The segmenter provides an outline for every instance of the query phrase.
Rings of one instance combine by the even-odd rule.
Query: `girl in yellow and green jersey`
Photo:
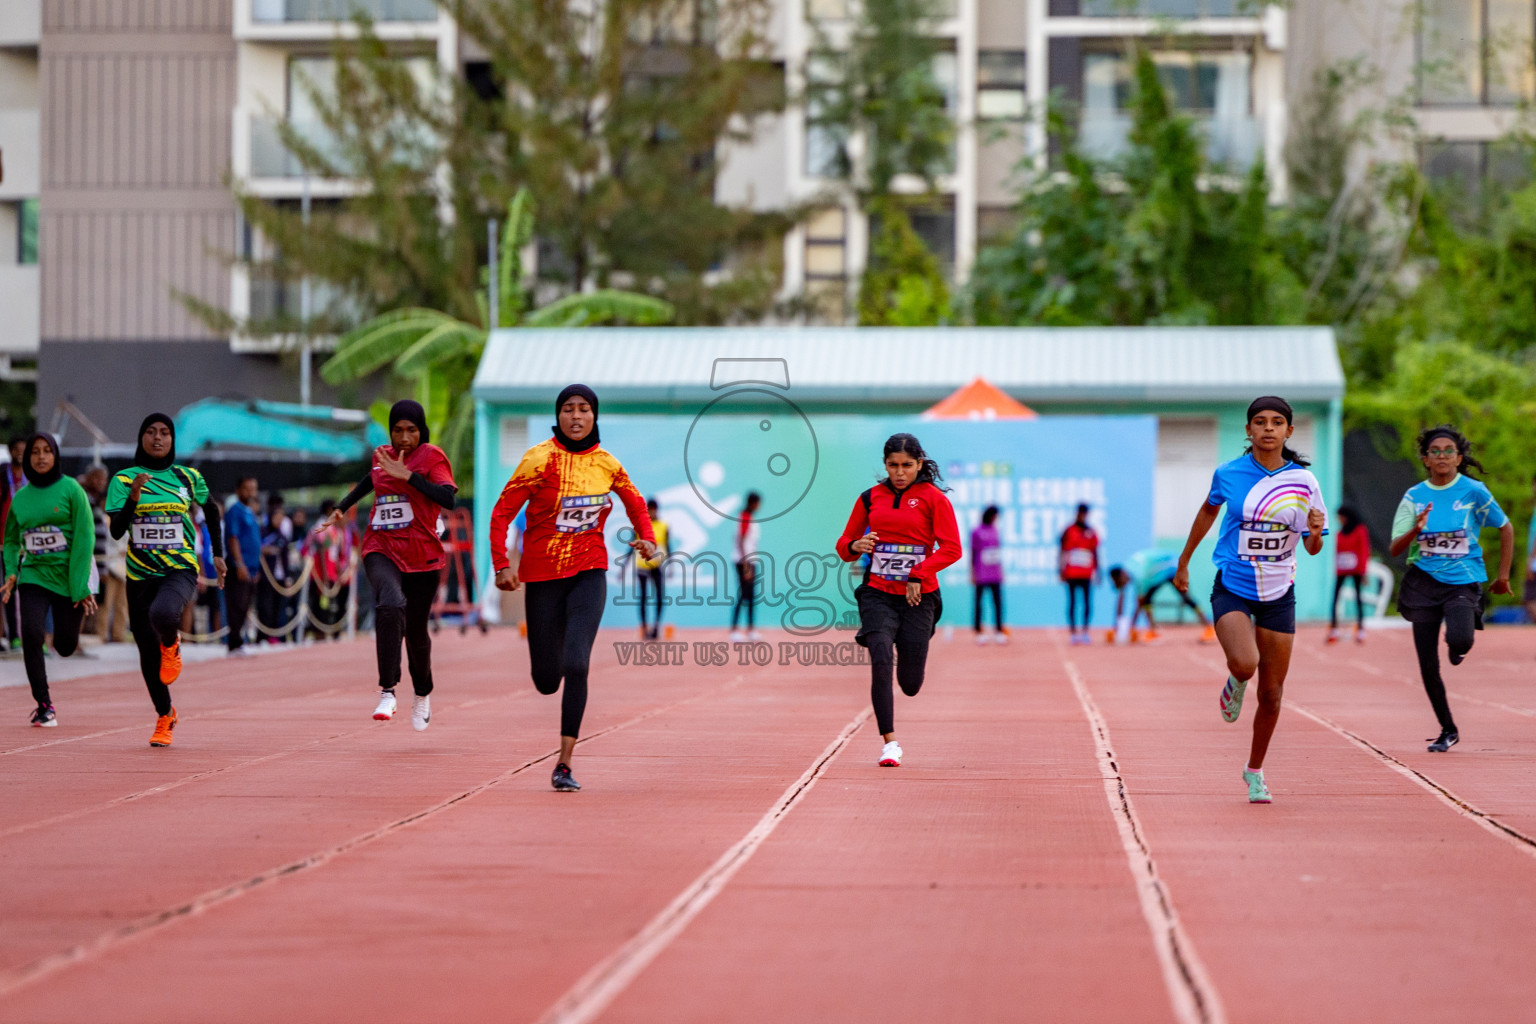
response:
[[[48,615],[52,613],[54,650],[63,658],[77,650],[82,619],[96,610],[92,577],[95,530],[89,499],[77,480],[62,475],[57,443],[49,434],[35,433],[26,439],[22,466],[29,485],[17,492],[6,520],[4,534],[4,581],[0,585],[0,605],[8,602],[14,588],[18,595],[24,667],[36,706],[29,723],[38,728],[58,725],[46,676],[44,652]]]
[[[141,424],[134,464],[111,477],[105,505],[113,538],[129,535],[127,562],[127,594],[130,627],[139,650],[141,670],[159,718],[150,746],[169,747],[178,718],[167,688],[180,676],[179,626],[184,608],[196,595],[198,562],[194,546],[197,531],[192,512],[194,503],[202,507],[207,524],[219,586],[223,587],[225,572],[220,508],[210,500],[208,485],[196,469],[175,464],[173,420],[161,413],[153,413]]]

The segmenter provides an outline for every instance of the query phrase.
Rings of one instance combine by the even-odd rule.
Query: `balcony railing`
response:
[[[440,8],[431,0],[252,0],[252,21],[258,24],[268,24],[347,21],[360,12],[376,22],[428,22],[437,20]]]
[[[1080,0],[1080,14],[1084,16],[1101,17],[1199,18],[1257,16],[1262,12],[1262,4],[1249,0]]]
[[[249,317],[252,323],[267,325],[286,323],[297,327],[302,321],[302,284],[295,280],[280,280],[260,275],[250,278]],[[310,285],[310,322],[322,333],[338,332],[360,321],[367,312],[356,299],[327,282],[312,281]]]
[[[250,118],[250,176],[257,178],[301,178],[305,169],[298,158],[286,148],[277,124],[265,118],[254,116]],[[314,122],[288,121],[300,137],[332,162],[341,156],[339,144],[322,123]]]
[[[1211,163],[1232,171],[1245,171],[1252,167],[1262,149],[1262,127],[1258,119],[1251,116],[1219,119],[1195,115],[1194,120],[1204,139],[1206,154]],[[1125,150],[1133,119],[1128,115],[1084,115],[1080,124],[1079,145],[1086,155],[1102,160],[1113,159]]]

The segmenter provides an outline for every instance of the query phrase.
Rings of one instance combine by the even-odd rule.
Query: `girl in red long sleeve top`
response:
[[[590,655],[605,604],[607,555],[602,528],[612,508],[609,492],[618,493],[638,537],[629,544],[648,560],[655,555],[654,534],[645,501],[617,459],[600,446],[597,422],[598,398],[590,388],[577,384],[566,387],[557,398],[553,437],[528,450],[494,506],[490,524],[490,543],[497,587],[512,592],[527,583],[526,616],[531,672],[536,689],[546,695],[555,693],[563,683],[560,756],[551,783],[559,791],[580,790],[569,767],[585,708]],[[522,558],[516,571],[511,568],[505,545],[508,529],[525,503],[528,511]]]
[[[915,697],[923,683],[928,645],[942,611],[937,573],[962,558],[961,541],[953,509],[944,494],[938,464],[928,457],[915,436],[898,432],[884,443],[886,478],[857,499],[836,549],[845,562],[869,555],[865,580],[855,592],[862,624],[855,640],[869,649],[871,658],[871,699],[884,744],[878,764],[898,767],[903,753],[894,735],[892,673],[906,695]]]

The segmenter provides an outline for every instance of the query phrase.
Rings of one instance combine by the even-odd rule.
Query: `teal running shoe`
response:
[[[1229,723],[1235,722],[1239,716],[1247,683],[1236,679],[1230,675],[1220,696],[1220,708],[1223,719]]]
[[[1242,774],[1244,780],[1248,786],[1248,797],[1250,803],[1267,804],[1271,803],[1272,799],[1262,772],[1252,772],[1245,768]]]

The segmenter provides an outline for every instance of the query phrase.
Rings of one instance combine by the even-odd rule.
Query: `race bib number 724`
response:
[[[1272,521],[1251,521],[1240,524],[1238,536],[1238,554],[1241,559],[1249,561],[1280,561],[1292,556],[1299,535],[1286,524]]]
[[[879,578],[895,582],[906,582],[911,572],[926,556],[926,548],[920,545],[882,544],[877,543],[871,553],[871,573]]]

